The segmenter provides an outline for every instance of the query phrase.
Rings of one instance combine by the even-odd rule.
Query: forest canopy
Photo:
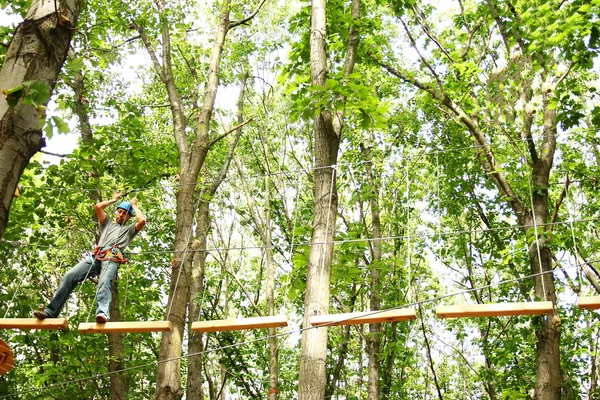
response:
[[[12,369],[0,377],[0,398],[261,399],[598,399],[598,312],[577,307],[578,299],[600,296],[599,188],[600,164],[599,0],[459,0],[444,2],[417,0],[208,1],[0,0],[0,259],[0,318],[26,318],[49,302],[66,271],[93,252],[99,234],[93,206],[120,191],[124,200],[136,197],[148,223],[127,250],[128,262],[120,267],[112,288],[111,321],[172,321],[170,332],[87,335],[76,330],[80,323],[94,322],[96,286],[90,279],[77,286],[61,316],[70,320],[66,331],[0,329],[16,360]],[[551,308],[545,314],[440,319],[435,312],[440,306],[548,302]],[[410,309],[413,320],[315,328],[310,317]],[[190,329],[195,321],[287,316],[287,327],[199,333]],[[74,151],[47,151],[46,143],[72,139]],[[105,211],[114,220],[113,205]]]

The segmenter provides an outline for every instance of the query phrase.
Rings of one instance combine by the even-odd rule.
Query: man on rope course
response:
[[[131,199],[130,202],[122,202],[117,206],[115,222],[109,221],[108,216],[104,210],[108,206],[117,202],[121,195],[120,192],[115,192],[112,199],[98,203],[94,207],[99,225],[100,238],[93,254],[80,262],[65,274],[52,300],[44,310],[34,311],[33,316],[38,319],[57,318],[68,298],[78,283],[82,282],[87,278],[99,277],[97,284],[97,296],[96,323],[107,323],[110,318],[110,307],[112,292],[111,288],[112,282],[116,275],[120,264],[124,264],[127,260],[120,251],[126,248],[137,234],[144,226],[146,222],[145,217],[138,207],[138,203],[136,198]],[[134,214],[137,222],[128,226],[126,224]]]

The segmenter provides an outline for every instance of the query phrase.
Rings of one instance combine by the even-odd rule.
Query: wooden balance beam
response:
[[[589,309],[591,310],[600,309],[600,296],[592,296],[590,297],[580,297],[578,300],[578,307],[581,309]]]
[[[442,318],[485,317],[502,316],[531,315],[539,315],[553,312],[553,303],[549,301],[542,302],[506,303],[478,304],[464,305],[442,306],[437,307],[436,311],[437,317]]]
[[[64,318],[48,318],[44,319],[32,318],[5,318],[0,320],[0,329],[33,329],[56,330],[56,329],[63,330],[68,327],[68,320]]]
[[[80,323],[78,330],[83,333],[128,333],[151,332],[170,331],[172,328],[172,323],[169,321],[138,321],[134,322],[128,321],[130,322],[110,322],[98,324],[98,323]]]
[[[351,325],[377,323],[383,323],[410,320],[416,318],[416,312],[414,308],[403,308],[405,309],[390,310],[378,312],[379,311],[373,311],[324,315],[312,316],[309,323],[313,326],[327,325],[328,326]]]
[[[259,317],[236,319],[219,320],[201,321],[193,322],[191,329],[198,332],[214,332],[223,331],[242,330],[266,328],[275,328],[284,327],[288,325],[287,317],[283,316],[268,316],[266,317]]]

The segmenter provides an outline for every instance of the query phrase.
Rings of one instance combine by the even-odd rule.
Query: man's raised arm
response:
[[[138,206],[138,202],[137,198],[133,198],[129,201],[135,213],[136,221],[135,230],[139,231],[144,227],[146,223],[146,219],[144,215],[141,211]]]
[[[94,207],[95,212],[97,216],[98,220],[99,223],[102,224],[106,221],[107,215],[104,209],[108,206],[117,202],[121,195],[118,191],[113,194],[113,198],[111,200],[107,200],[96,204]]]

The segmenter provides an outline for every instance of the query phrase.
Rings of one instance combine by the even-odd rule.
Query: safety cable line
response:
[[[406,235],[390,236],[378,238],[364,238],[335,240],[331,242],[303,242],[295,244],[296,247],[325,244],[339,244],[363,242],[396,240],[401,239],[405,240],[419,238],[426,238],[438,236],[456,236],[464,234],[472,234],[503,231],[515,229],[521,229],[527,227],[526,225],[512,225],[503,227],[480,229],[470,229],[451,231],[416,234]],[[154,250],[134,252],[128,252],[128,255],[161,254],[174,254],[187,252],[188,253],[200,252],[223,251],[258,249],[263,249],[268,246],[249,246],[237,247],[201,249],[179,250]],[[81,248],[64,248],[26,243],[18,241],[10,241],[1,239],[0,243],[6,243],[16,247],[33,247],[38,249],[72,251],[81,251]],[[583,223],[600,221],[600,217],[596,218],[581,219],[572,221],[560,221],[541,224],[537,224],[538,228],[547,226],[568,225],[572,223]]]
[[[410,303],[386,309],[369,311],[360,315],[320,325],[297,329],[278,334],[265,336],[255,339],[193,353],[167,359],[155,361],[140,365],[125,368],[120,370],[99,374],[92,376],[72,380],[47,386],[42,388],[37,388],[22,392],[1,396],[0,399],[31,393],[43,391],[76,383],[105,377],[116,374],[144,368],[164,363],[215,352],[232,348],[239,347],[267,340],[273,338],[277,338],[300,333],[306,330],[315,329],[337,325],[341,322],[351,321],[360,317],[371,316],[390,311],[411,307],[419,307],[423,304],[432,303],[452,297],[467,294],[472,292],[514,283],[559,271],[565,271],[573,268],[574,266],[556,267],[549,271],[544,271],[534,274],[468,289]],[[589,261],[597,263],[600,259]]]
[[[447,149],[434,149],[421,151],[417,150],[415,155],[407,156],[410,158],[421,158],[428,155],[437,155],[446,153],[459,152],[467,150],[486,148],[500,148],[505,145],[510,145],[521,142],[526,143],[530,140],[526,139],[517,139],[509,141],[500,141],[493,144],[483,145],[476,145],[459,147]],[[268,176],[272,176],[305,173],[309,173],[322,168],[329,168],[332,166],[315,167],[292,169],[288,171],[281,170],[259,175],[249,175],[244,178],[240,177],[229,176],[224,179],[227,181],[240,179],[257,178]],[[81,188],[52,186],[33,186],[19,185],[20,188],[27,189],[52,190],[60,189],[64,190],[81,191],[96,191],[97,189],[93,188],[79,187]],[[155,187],[168,188],[175,188],[193,185],[194,186],[203,185],[202,181],[188,184],[158,185]],[[343,167],[356,165],[360,165],[368,163],[375,163],[375,161],[369,160],[359,161],[346,163],[342,162],[337,164],[338,167]],[[129,193],[152,189],[155,186],[142,186],[144,187],[134,188],[125,192]],[[599,129],[590,129],[591,132]],[[115,189],[106,189],[107,192]],[[557,185],[553,183],[549,185]]]

